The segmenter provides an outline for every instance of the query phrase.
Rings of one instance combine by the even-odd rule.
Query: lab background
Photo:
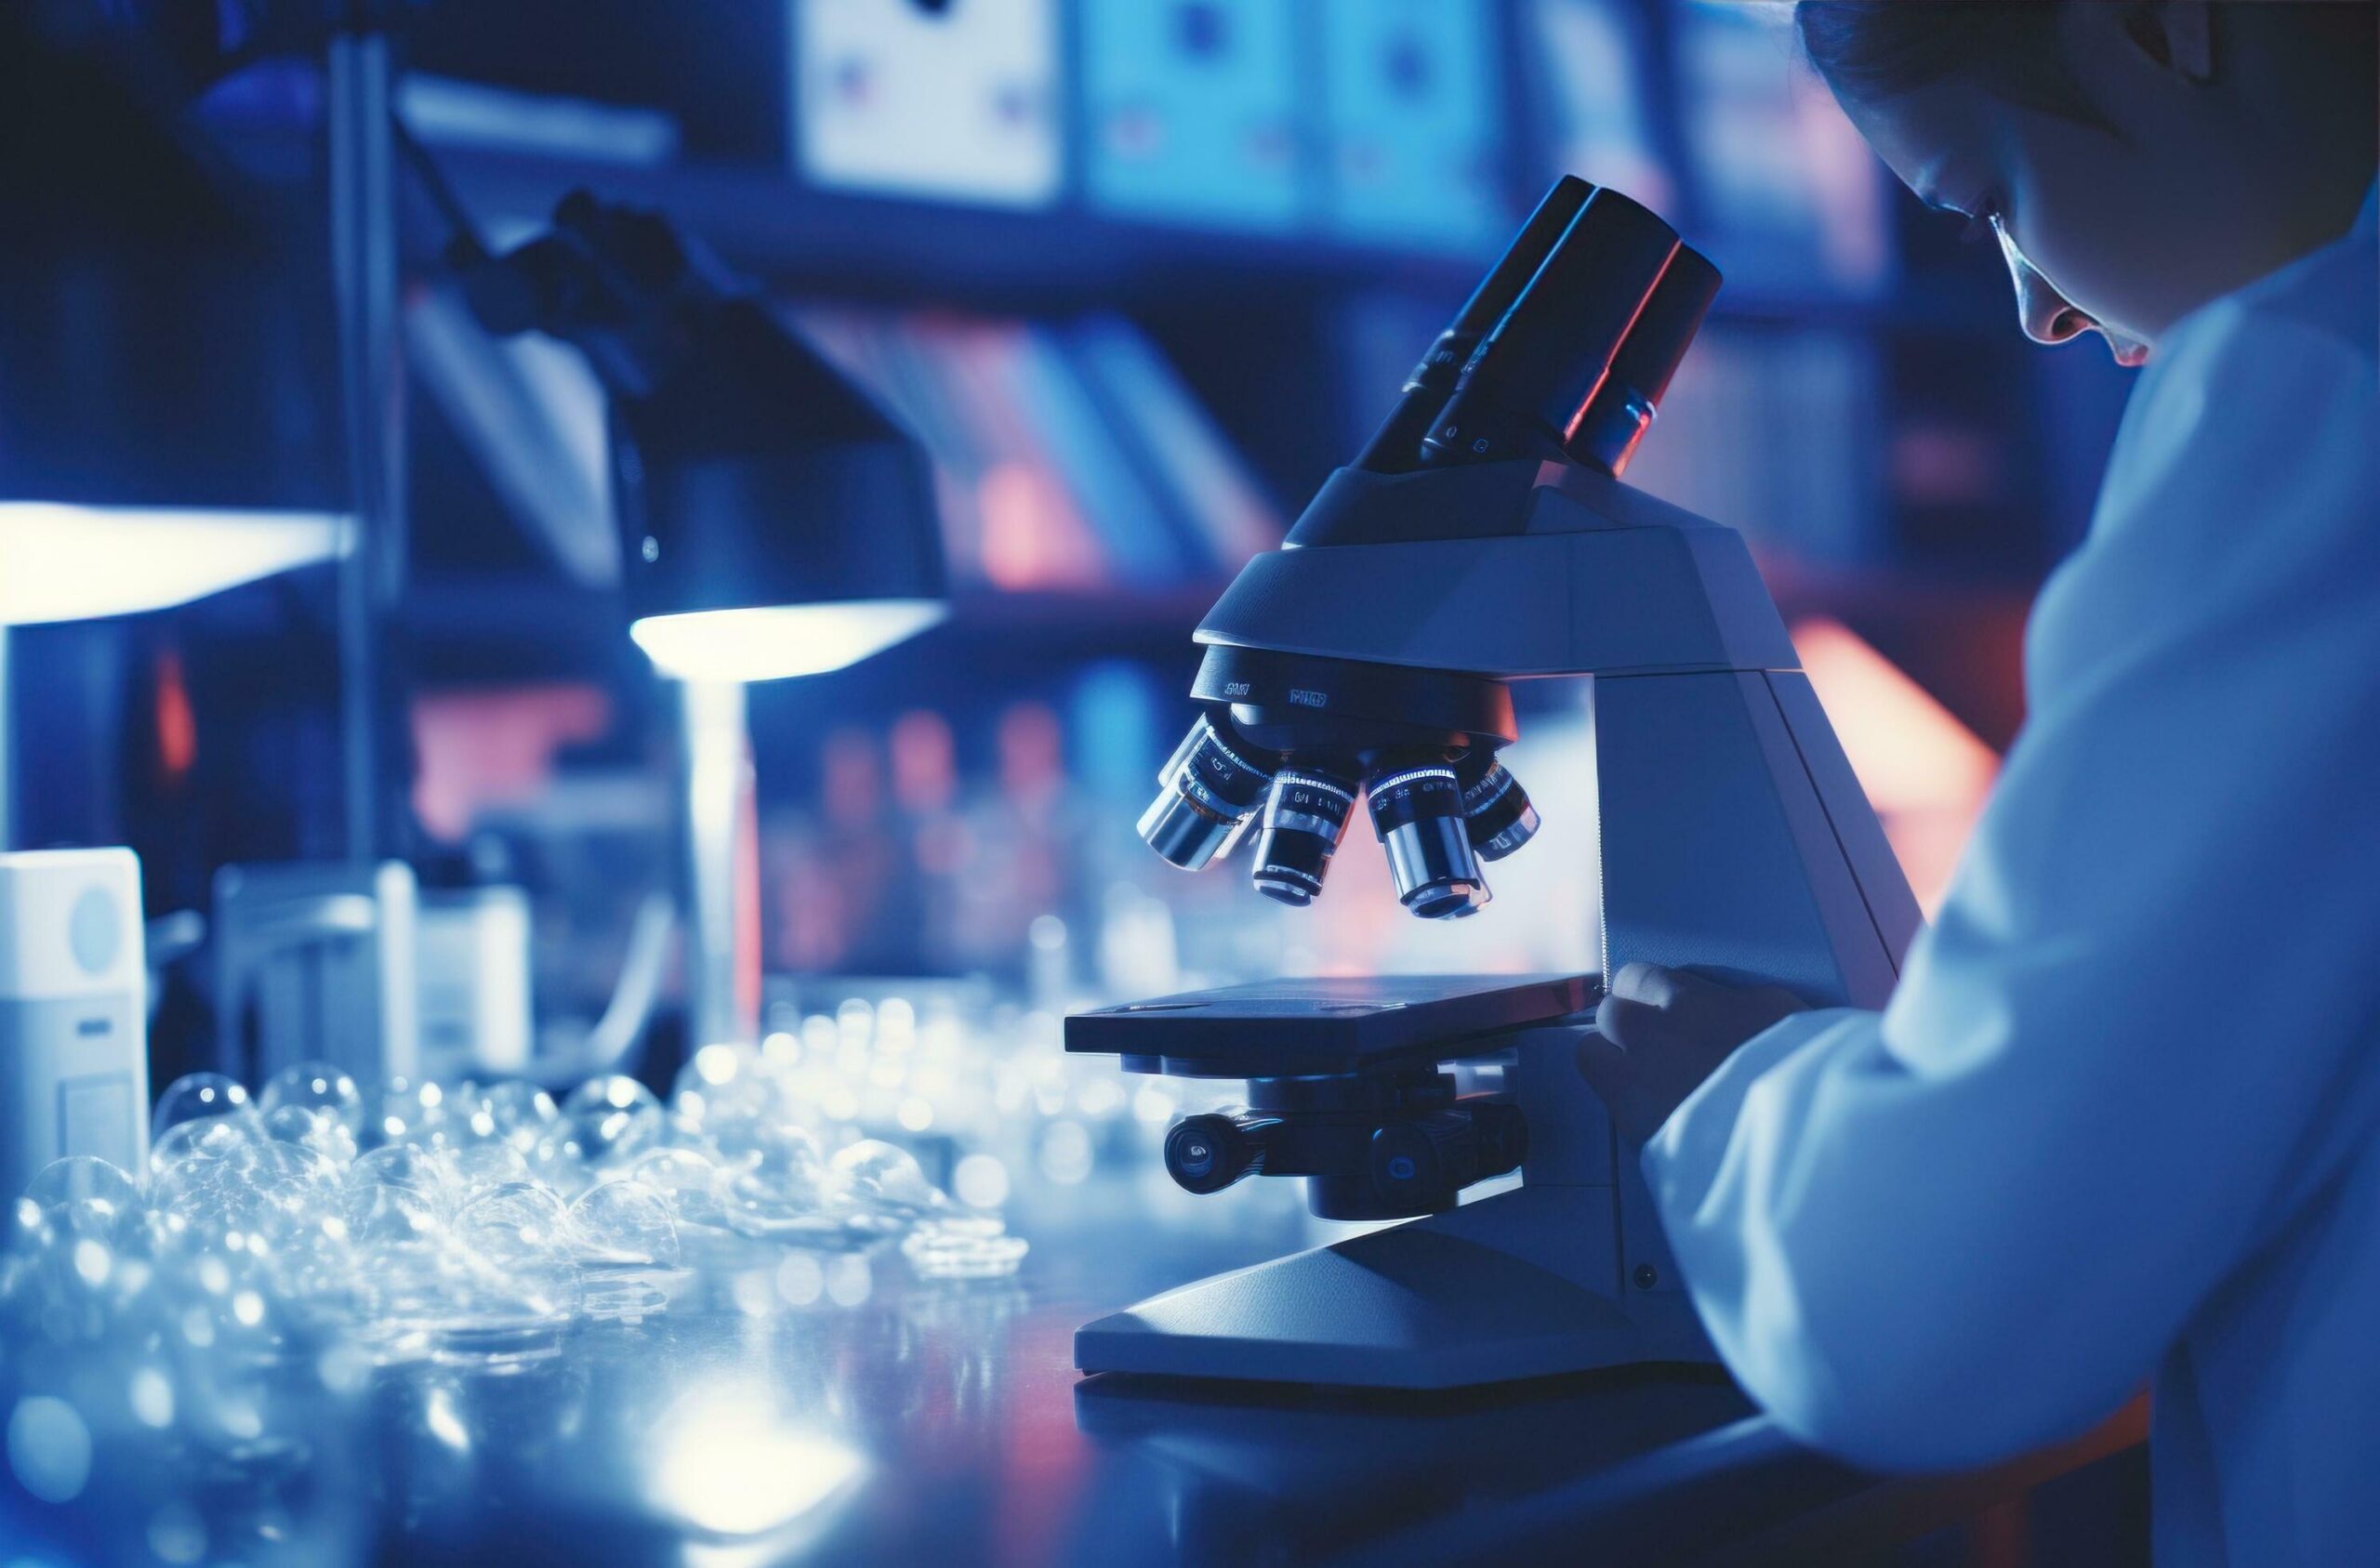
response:
[[[10,1459],[0,1519],[33,1561],[352,1561],[501,1549],[584,1561],[1409,1559],[1543,1540],[1616,1465],[1745,1415],[1723,1381],[1575,1387],[1408,1412],[1352,1401],[1110,1404],[1067,1392],[1066,1334],[1093,1309],[1345,1233],[1278,1181],[1194,1198],[1165,1179],[1157,1145],[1215,1087],[1060,1052],[1064,1014],[1192,988],[1288,976],[1592,970],[1597,912],[1564,792],[1593,759],[1579,686],[1520,682],[1513,764],[1545,819],[1540,843],[1494,869],[1494,902],[1459,925],[1410,917],[1360,816],[1312,909],[1258,898],[1239,858],[1185,876],[1133,831],[1185,723],[1200,616],[1373,431],[1421,352],[1558,175],[1615,187],[1665,217],[1726,280],[1627,481],[1742,533],[1921,906],[1932,910],[2022,717],[2021,634],[2031,594],[2082,534],[2130,377],[2087,349],[2046,353],[2019,336],[1999,257],[1897,191],[1793,51],[1787,7],[1700,0],[549,0],[313,8],[47,2],[11,18],[0,346],[0,850],[126,846],[138,858],[149,1094],[203,1072],[350,1122],[367,1150],[441,1111],[653,1142],[747,1095],[787,1105],[839,1174],[998,1222],[915,1245],[810,1247],[786,1213],[763,1262],[704,1268],[673,1238],[667,1273],[489,1352],[322,1351],[271,1291],[144,1339],[112,1330],[92,1260],[19,1214],[12,1291],[36,1293],[46,1244],[94,1289],[11,1317],[0,1351]],[[607,390],[585,355],[548,335],[494,333],[456,261],[465,224],[498,253],[547,232],[573,191],[662,216],[764,292],[786,323],[922,446],[947,578],[946,616],[847,667],[757,683],[671,680],[628,635]],[[1716,1496],[1761,1528],[1909,1562],[2098,1561],[2139,1548],[2136,1449],[2097,1463],[1884,1496],[1783,1445],[1648,1480],[1609,1541],[1673,1546]],[[291,1088],[284,1070],[326,1060],[353,1085]]]

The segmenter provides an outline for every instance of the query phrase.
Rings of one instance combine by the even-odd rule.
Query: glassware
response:
[[[90,1155],[71,1155],[52,1162],[36,1174],[27,1187],[23,1197],[37,1205],[55,1228],[78,1235],[112,1242],[122,1228],[136,1221],[143,1207],[139,1188],[127,1174],[108,1161]]]
[[[771,1116],[782,1107],[774,1077],[757,1050],[714,1043],[699,1048],[674,1079],[669,1113],[670,1128],[682,1140],[699,1139],[721,1143],[737,1140],[748,1125]]]
[[[660,1101],[638,1080],[618,1074],[592,1077],[569,1094],[562,1108],[586,1162],[598,1168],[622,1164],[658,1143],[667,1127]]]
[[[361,1155],[343,1174],[339,1212],[350,1237],[359,1244],[382,1245],[442,1239],[458,1197],[456,1178],[440,1156],[413,1144],[390,1144]]]
[[[571,1234],[565,1205],[550,1189],[533,1179],[515,1179],[494,1184],[468,1198],[457,1211],[453,1224],[459,1243],[498,1264],[521,1258],[538,1257],[569,1245]]]
[[[363,1126],[364,1108],[362,1096],[350,1075],[332,1063],[316,1061],[296,1063],[278,1072],[267,1082],[260,1097],[260,1109],[268,1114],[284,1105],[300,1105],[331,1114],[353,1133]]]
[[[919,1277],[933,1279],[977,1279],[1000,1277],[1014,1273],[1030,1247],[1023,1238],[1006,1234],[1000,1221],[987,1217],[966,1216],[926,1220],[902,1240],[902,1250]]]
[[[152,1113],[151,1127],[152,1143],[163,1139],[169,1130],[190,1121],[250,1112],[253,1108],[247,1090],[236,1080],[219,1073],[202,1072],[186,1074],[175,1080],[160,1097]]]
[[[340,1167],[351,1163],[358,1152],[356,1134],[346,1123],[325,1111],[299,1104],[282,1104],[265,1114],[261,1127],[267,1138],[310,1150]]]
[[[668,1307],[668,1295],[657,1279],[679,1269],[681,1258],[680,1241],[668,1199],[640,1180],[622,1179],[597,1183],[572,1204],[568,1216],[582,1272],[581,1307],[588,1317],[635,1323]]]
[[[364,1129],[370,1143],[391,1143],[410,1141],[443,1144],[442,1131],[449,1117],[448,1096],[444,1087],[436,1081],[398,1075],[386,1079],[377,1089]]]
[[[540,1087],[523,1080],[511,1079],[481,1087],[474,1096],[477,1109],[485,1114],[490,1127],[473,1129],[493,1134],[526,1153],[562,1122],[561,1112],[550,1095]]]
[[[747,1237],[804,1245],[840,1247],[857,1244],[869,1217],[859,1212],[810,1140],[787,1138],[776,1141],[769,1153],[750,1153],[720,1166],[712,1189],[727,1227]]]
[[[707,1154],[693,1149],[671,1146],[649,1150],[633,1159],[628,1166],[627,1176],[654,1189],[669,1203],[678,1225],[716,1228],[725,1226],[725,1216],[713,1188],[720,1167]]]
[[[529,1179],[532,1174],[527,1159],[509,1142],[489,1136],[459,1141],[443,1152],[448,1167],[455,1175],[464,1196],[500,1183]]]
[[[838,1151],[831,1163],[831,1172],[853,1201],[874,1211],[896,1219],[911,1219],[949,1202],[926,1178],[913,1154],[895,1145],[877,1140],[862,1140]]]
[[[207,1203],[226,1187],[246,1183],[265,1158],[261,1128],[242,1120],[217,1116],[178,1125],[152,1150],[150,1196],[152,1206],[168,1213],[205,1212]]]
[[[599,1183],[579,1196],[567,1211],[571,1232],[582,1260],[676,1269],[681,1257],[676,1225],[667,1198],[639,1179],[621,1179]]]
[[[456,1245],[440,1256],[448,1266],[441,1311],[431,1324],[438,1360],[499,1366],[549,1356],[558,1351],[561,1336],[580,1308],[581,1275],[570,1246],[567,1211],[550,1189],[530,1179],[498,1182],[465,1201],[453,1224]]]

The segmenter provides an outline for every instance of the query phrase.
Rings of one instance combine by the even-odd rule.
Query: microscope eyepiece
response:
[[[1425,919],[1473,915],[1490,897],[1466,828],[1461,790],[1453,769],[1441,761],[1415,765],[1392,764],[1376,769],[1366,788],[1375,830],[1384,848],[1401,903]]]
[[[1454,766],[1461,790],[1467,836],[1479,860],[1499,861],[1526,845],[1537,833],[1542,823],[1528,795],[1491,750],[1478,746]]]
[[[1588,200],[1506,315],[1474,353],[1423,444],[1424,464],[1468,464],[1531,457],[1562,461],[1583,416],[1595,405],[1614,364],[1681,247],[1675,231],[1648,209],[1606,188]]]
[[[1276,774],[1263,807],[1252,876],[1257,889],[1283,903],[1303,908],[1317,896],[1355,805],[1357,787],[1352,770],[1328,769],[1291,762]]]
[[[1681,244],[1633,323],[1602,382],[1571,421],[1564,447],[1569,457],[1616,475],[1623,473],[1719,289],[1722,274],[1706,257]]]
[[[1199,870],[1229,849],[1265,796],[1276,760],[1227,734],[1214,718],[1202,714],[1160,776],[1159,793],[1137,824],[1140,835],[1164,860],[1184,870]]]
[[[1507,248],[1408,376],[1394,410],[1353,464],[1355,468],[1383,472],[1405,472],[1417,465],[1422,441],[1481,341],[1507,313],[1597,187],[1567,175],[1555,182]]]

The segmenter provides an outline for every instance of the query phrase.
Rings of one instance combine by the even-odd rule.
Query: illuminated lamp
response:
[[[475,314],[498,334],[539,329],[581,349],[609,395],[615,505],[631,636],[662,673],[688,680],[744,682],[825,672],[862,660],[937,623],[946,612],[945,576],[932,475],[923,448],[781,321],[774,309],[656,215],[607,204],[579,191],[561,202],[550,231],[497,258],[467,255],[459,269]]]

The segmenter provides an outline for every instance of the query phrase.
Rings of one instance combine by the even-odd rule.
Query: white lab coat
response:
[[[1887,1008],[1798,1014],[1746,1043],[1660,1128],[1643,1163],[1688,1288],[1728,1367],[1792,1434],[1886,1470],[1958,1467],[1997,1459],[2089,1428],[2151,1377],[2154,1544],[2160,1563],[2380,1561],[2380,476],[2373,203],[2349,237],[2178,323],[2134,390],[2087,543],[2052,576],[2026,644],[2031,713],[1933,928],[1919,938]]]

